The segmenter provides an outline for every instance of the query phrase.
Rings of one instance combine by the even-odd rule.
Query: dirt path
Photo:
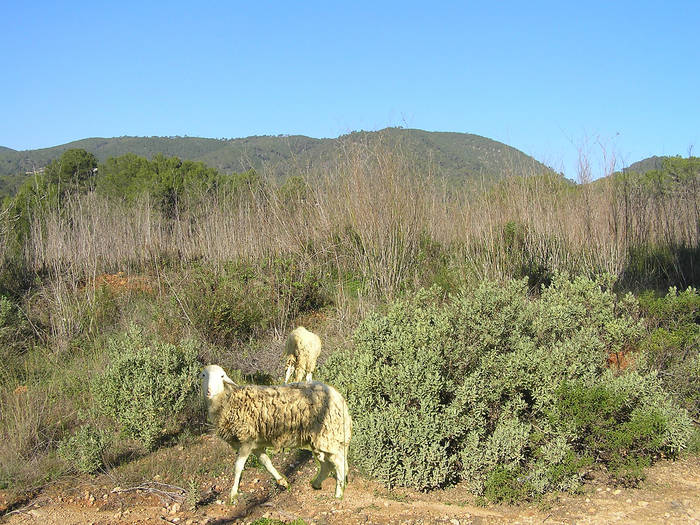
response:
[[[244,494],[234,507],[222,503],[231,481],[225,478],[214,480],[203,503],[194,511],[184,509],[184,505],[166,505],[154,494],[119,491],[105,483],[105,478],[98,478],[90,485],[54,487],[40,494],[27,506],[1,518],[0,522],[13,525],[38,523],[42,525],[75,524],[173,524],[177,525],[247,523],[265,517],[288,522],[300,518],[311,524],[358,524],[441,523],[452,525],[510,523],[580,524],[637,523],[675,523],[679,524],[700,523],[700,458],[696,457],[674,462],[661,462],[650,469],[647,480],[637,489],[624,489],[593,483],[587,485],[583,495],[559,495],[546,504],[532,504],[519,506],[492,505],[481,507],[474,505],[474,498],[460,487],[425,494],[408,490],[392,491],[352,473],[344,500],[338,502],[332,497],[334,480],[326,480],[321,491],[313,491],[309,484],[315,468],[311,463],[303,465],[289,477],[291,489],[281,491],[275,488],[263,472],[249,469],[244,474],[241,490]]]

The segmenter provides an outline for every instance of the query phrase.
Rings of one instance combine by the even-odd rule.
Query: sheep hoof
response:
[[[278,485],[287,489],[289,488],[289,484],[287,480],[284,478],[280,478],[277,482]]]
[[[314,490],[320,490],[322,488],[321,484],[316,484],[312,482],[311,485]]]

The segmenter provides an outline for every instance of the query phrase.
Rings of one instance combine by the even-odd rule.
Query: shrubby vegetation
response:
[[[89,474],[93,474],[103,467],[103,456],[110,443],[110,435],[102,429],[96,428],[90,425],[83,425],[77,429],[75,433],[66,437],[59,442],[57,450],[59,457],[65,462],[69,469],[82,473]]]
[[[536,298],[528,295],[527,280],[487,281],[444,298],[435,289],[420,291],[411,297],[393,302],[384,312],[371,314],[356,329],[353,349],[335,354],[323,365],[322,376],[346,394],[356,426],[351,459],[368,474],[388,484],[430,489],[465,480],[477,493],[500,501],[578,486],[585,467],[595,462],[606,465],[611,474],[622,482],[634,482],[642,477],[642,470],[654,457],[675,455],[687,445],[693,427],[686,411],[675,406],[654,372],[626,371],[616,374],[607,367],[608,356],[638,342],[644,330],[637,301],[630,293],[619,298],[613,291],[611,278],[590,279],[557,274]]]
[[[124,334],[109,341],[108,348],[110,361],[104,372],[94,379],[93,386],[96,415],[109,417],[125,435],[136,439],[148,449],[154,448],[159,440],[178,419],[193,400],[198,387],[198,375],[200,366],[197,360],[197,350],[193,341],[187,341],[178,346],[149,340],[136,328],[131,328]]]
[[[700,344],[700,293],[693,287],[680,292],[673,286],[665,296],[658,297],[653,291],[641,295],[640,301],[644,315],[649,319],[649,332],[640,344],[639,367],[646,371],[656,371],[666,391],[670,392],[681,405],[685,407],[696,421],[700,420]]]
[[[299,256],[288,255],[263,260],[254,265],[249,263],[227,264],[217,272],[203,266],[196,266],[184,291],[184,300],[187,305],[187,313],[197,329],[212,343],[226,345],[246,341],[271,327],[283,325],[306,312],[319,309],[329,302],[323,280],[310,268],[305,268]]]
[[[320,373],[346,393],[355,421],[353,464],[385,483],[431,489],[462,481],[489,500],[512,501],[559,489],[575,489],[587,471],[601,464],[619,483],[634,484],[654,458],[676,455],[689,441],[689,417],[698,419],[698,290],[698,286],[697,172],[694,159],[675,159],[657,175],[622,174],[588,185],[576,185],[552,174],[511,177],[481,191],[445,185],[444,180],[428,175],[405,153],[358,144],[344,148],[336,163],[318,172],[295,174],[280,184],[261,172],[222,175],[204,165],[156,155],[151,161],[130,154],[99,165],[86,151],[71,150],[25,186],[0,214],[0,486],[20,490],[71,471],[94,472],[188,436],[202,432],[202,411],[192,402],[198,367],[207,362],[222,362],[239,379],[272,381],[281,375],[280,337],[297,323],[321,329],[328,358]]]

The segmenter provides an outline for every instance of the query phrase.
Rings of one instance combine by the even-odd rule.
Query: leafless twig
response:
[[[136,492],[140,491],[153,494],[159,497],[163,502],[168,501],[181,503],[184,499],[186,492],[184,488],[178,486],[152,481],[147,481],[137,486],[126,488],[118,488],[113,490],[112,492],[117,494],[129,492]]]

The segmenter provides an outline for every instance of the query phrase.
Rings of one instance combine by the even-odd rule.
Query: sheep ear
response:
[[[226,374],[224,373],[223,379],[224,383],[224,384],[228,384],[233,386],[237,386],[235,382]]]

